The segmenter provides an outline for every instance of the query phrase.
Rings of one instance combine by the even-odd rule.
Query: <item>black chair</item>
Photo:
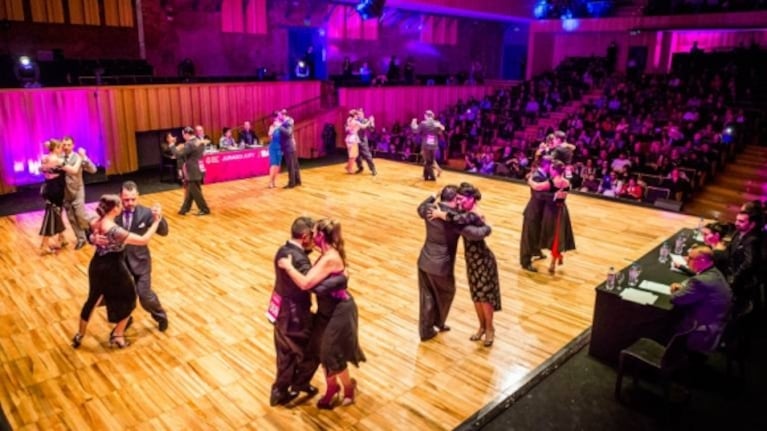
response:
[[[744,379],[746,375],[746,360],[748,356],[750,348],[750,338],[749,333],[750,325],[749,321],[752,314],[752,308],[737,316],[731,316],[725,327],[719,343],[718,350],[724,354],[726,359],[726,370],[728,377],[734,377],[733,364],[737,364],[739,378]]]
[[[624,373],[631,372],[636,386],[639,372],[650,372],[656,374],[660,379],[664,389],[664,398],[668,403],[672,379],[675,374],[686,367],[688,363],[687,345],[687,336],[696,329],[697,324],[693,323],[691,327],[673,335],[671,339],[665,346],[651,339],[641,338],[631,345],[620,352],[618,373],[616,380],[614,397],[621,402],[621,392]]]

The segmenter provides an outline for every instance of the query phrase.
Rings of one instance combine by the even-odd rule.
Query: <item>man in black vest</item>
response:
[[[444,125],[434,118],[434,114],[431,110],[427,110],[424,115],[424,120],[419,123],[416,118],[412,118],[411,126],[412,130],[421,135],[421,149],[423,157],[424,170],[423,175],[424,179],[428,181],[435,181],[436,179],[434,171],[435,157],[439,142],[439,136],[445,129]]]

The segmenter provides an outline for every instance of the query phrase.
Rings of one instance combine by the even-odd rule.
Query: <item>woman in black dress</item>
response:
[[[551,250],[551,261],[548,272],[553,275],[556,271],[556,265],[562,265],[565,251],[575,250],[574,236],[568,210],[565,201],[570,188],[570,182],[564,177],[565,165],[560,161],[554,161],[550,168],[550,180],[543,182],[536,182],[531,179],[527,182],[535,191],[554,191],[554,199],[546,202],[541,223],[540,248]]]
[[[357,366],[366,359],[358,343],[358,313],[356,305],[344,282],[343,288],[329,292],[317,293],[317,316],[315,322],[315,334],[321,337],[320,350],[320,359],[326,378],[326,392],[316,405],[321,409],[334,409],[342,384],[344,392],[341,404],[348,405],[354,403],[356,388],[356,380],[350,377],[347,363],[350,362]],[[346,267],[345,252],[340,223],[330,219],[322,219],[315,224],[314,243],[321,250],[321,255],[306,275],[302,274],[292,266],[292,256],[278,260],[278,264],[302,290],[312,289],[328,277],[344,274]]]
[[[63,233],[65,229],[61,211],[64,199],[66,174],[60,170],[63,165],[62,150],[62,145],[60,141],[51,139],[44,144],[49,153],[42,158],[40,168],[45,178],[45,183],[42,187],[41,194],[46,203],[43,221],[39,233],[42,237],[40,248],[40,254],[53,254],[57,249],[67,245]],[[59,243],[53,245],[50,240],[54,236],[58,236]]]
[[[474,241],[463,238],[464,245],[468,284],[479,322],[479,330],[469,338],[473,341],[480,341],[484,335],[484,346],[491,347],[494,341],[495,330],[493,322],[494,312],[501,310],[501,296],[496,258],[483,239]],[[477,188],[468,183],[462,183],[458,189],[460,211],[443,212],[438,208],[431,211],[432,217],[436,217],[461,226],[470,225],[485,226],[485,220],[476,203],[481,199],[481,193]]]
[[[110,335],[109,344],[114,347],[125,348],[128,344],[123,333],[127,329],[131,313],[136,306],[136,293],[134,279],[127,266],[124,254],[126,245],[146,245],[157,229],[162,216],[159,206],[153,207],[154,221],[143,236],[131,233],[116,224],[114,219],[121,211],[121,201],[118,195],[102,195],[96,210],[99,217],[92,220],[90,225],[96,244],[96,251],[89,265],[89,290],[88,297],[81,310],[79,328],[72,341],[72,346],[78,349],[86,332],[88,322],[95,307],[103,303],[107,306],[108,322],[116,324]]]

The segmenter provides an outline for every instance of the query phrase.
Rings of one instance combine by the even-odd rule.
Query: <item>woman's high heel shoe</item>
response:
[[[110,337],[109,343],[112,348],[116,347],[120,349],[127,347],[130,343],[126,340],[124,335],[116,335],[112,334]],[[119,341],[121,338],[122,342]]]
[[[558,265],[563,265],[563,256],[560,255],[558,258]]]
[[[71,343],[71,346],[76,349],[80,347],[83,337],[83,335],[78,332],[74,336]]]
[[[332,410],[335,406],[337,396],[341,388],[340,386],[337,385],[333,386],[329,386],[326,393],[323,396],[317,403],[317,408],[320,409]]]
[[[484,329],[480,329],[478,332],[470,336],[470,341],[477,341],[481,340],[482,336],[485,334],[485,330]]]
[[[60,234],[58,235],[59,243],[60,247],[63,248],[69,245],[69,243],[66,239],[62,234]]]
[[[357,383],[355,379],[351,378],[351,386],[348,388],[344,388],[344,397],[342,401],[342,406],[347,406],[353,404],[355,399]]]
[[[483,344],[486,347],[492,347],[492,346],[494,342],[494,330],[492,331],[488,331]]]
[[[554,275],[556,272],[556,268],[555,263],[556,262],[552,261],[548,269],[548,272],[552,275]]]

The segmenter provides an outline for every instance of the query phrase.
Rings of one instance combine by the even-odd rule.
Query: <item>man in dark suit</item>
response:
[[[164,332],[168,327],[168,317],[151,285],[151,267],[152,261],[148,246],[127,245],[126,250],[126,258],[129,269],[134,278],[138,297],[141,305],[152,317],[158,324],[160,331]],[[120,195],[123,208],[122,212],[114,219],[117,224],[127,230],[138,235],[144,235],[153,222],[154,217],[153,210],[139,204],[139,193],[136,183],[132,181],[127,181],[122,184]],[[167,237],[169,229],[167,222],[163,217],[157,227],[156,234]]]
[[[532,265],[533,256],[537,259],[545,259],[540,247],[540,240],[541,222],[546,203],[553,200],[553,193],[549,191],[536,191],[531,188],[531,196],[525,208],[523,215],[523,224],[520,245],[520,264],[524,270],[537,273],[537,269]],[[531,180],[537,183],[549,181],[549,169],[551,165],[551,158],[544,156],[539,160],[537,169],[532,173]]]
[[[724,276],[714,265],[714,253],[708,246],[698,246],[689,251],[687,258],[687,266],[694,275],[682,283],[672,283],[671,288],[671,303],[680,308],[683,314],[679,328],[689,328],[695,323],[695,330],[688,336],[687,343],[688,349],[692,351],[707,354],[715,350],[725,325],[725,321],[729,313],[732,302],[732,291]]]
[[[280,143],[288,172],[289,180],[288,185],[283,188],[293,188],[302,184],[301,180],[295,141],[294,134],[294,119],[288,116],[286,110],[282,109],[276,113],[277,119],[281,126],[279,127],[280,133]]]
[[[732,288],[734,296],[735,315],[745,314],[753,308],[753,301],[756,297],[759,282],[758,275],[758,266],[761,261],[761,243],[760,230],[756,220],[758,216],[742,210],[736,217],[735,224],[736,232],[725,250],[728,269],[727,278]]]
[[[75,247],[76,251],[80,249],[86,244],[86,231],[89,226],[88,217],[85,211],[85,198],[83,172],[93,173],[97,172],[97,167],[86,155],[85,151],[82,147],[76,152],[73,151],[74,147],[73,137],[66,136],[62,139],[64,159],[64,165],[62,168],[66,175],[65,182],[66,180],[65,196],[63,206],[67,213],[68,220],[77,240]]]
[[[418,263],[419,298],[419,335],[423,342],[436,336],[438,332],[448,331],[450,328],[445,324],[455,293],[454,267],[458,240],[461,235],[470,240],[479,240],[487,236],[490,230],[490,226],[457,226],[438,219],[429,219],[430,209],[436,205],[443,210],[455,209],[457,205],[457,186],[449,185],[442,189],[439,203],[435,203],[436,198],[432,195],[419,205],[418,214],[424,220],[426,229],[426,239],[419,256]]]
[[[445,129],[444,125],[434,118],[434,114],[431,110],[427,110],[424,115],[424,120],[419,123],[415,117],[411,122],[411,129],[415,132],[421,135],[421,150],[423,157],[423,164],[424,168],[423,175],[424,179],[428,181],[436,181],[434,170],[436,153],[439,142],[439,136]]]
[[[360,124],[359,136],[360,140],[359,145],[359,154],[356,160],[357,168],[355,174],[363,173],[363,160],[366,162],[373,176],[377,175],[377,171],[374,163],[369,145],[369,139],[370,129],[374,128],[374,117],[365,118],[363,108],[359,108],[356,112],[355,120]]]
[[[203,196],[201,187],[204,173],[201,167],[205,146],[204,142],[195,136],[195,130],[190,127],[185,127],[182,132],[185,143],[170,148],[177,157],[183,158],[184,162],[182,170],[185,189],[185,197],[182,206],[178,213],[184,216],[191,208],[192,200],[200,210],[195,214],[199,216],[210,215],[210,210]]]

